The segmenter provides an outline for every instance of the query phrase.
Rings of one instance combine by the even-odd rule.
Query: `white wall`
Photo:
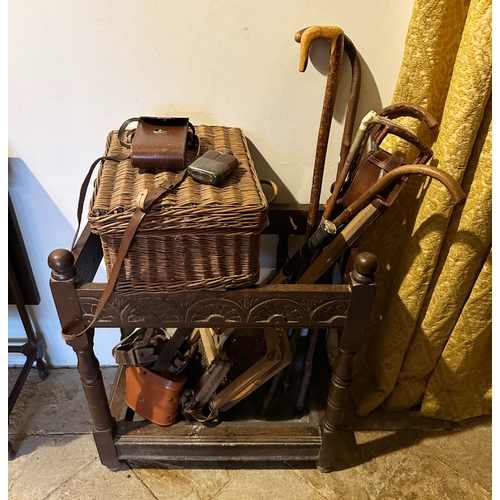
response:
[[[53,366],[73,366],[77,360],[73,352],[63,341],[48,284],[50,272],[46,258],[52,250],[70,245],[76,226],[76,204],[81,183],[92,161],[102,154],[107,133],[130,117],[140,115],[188,116],[193,123],[240,127],[254,147],[256,166],[261,176],[276,179],[281,187],[279,201],[308,202],[319,123],[325,87],[329,45],[325,42],[312,45],[310,64],[304,74],[298,71],[299,44],[294,41],[294,32],[311,25],[338,25],[356,45],[363,61],[363,81],[358,120],[370,109],[378,109],[390,103],[403,54],[404,42],[413,0],[311,0],[307,2],[265,1],[217,1],[101,0],[34,2],[30,0],[18,0],[9,3],[8,72],[8,152],[9,158],[8,183],[41,295],[41,305],[30,307],[38,333],[44,345],[47,361]],[[349,84],[350,65],[345,58],[327,159],[322,203],[335,174]],[[110,349],[118,340],[118,332],[112,330],[96,336],[96,350],[102,364],[114,364]],[[23,338],[23,330],[15,306],[8,306],[9,339]],[[24,356],[9,354],[9,365],[24,363]]]

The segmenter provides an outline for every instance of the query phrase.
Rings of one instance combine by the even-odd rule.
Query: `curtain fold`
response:
[[[389,411],[421,407],[423,414],[456,421],[491,411],[491,370],[487,371],[488,361],[477,356],[491,357],[491,265],[492,202],[491,185],[491,99],[492,71],[491,0],[416,0],[406,39],[405,54],[392,102],[417,103],[432,112],[440,121],[439,134],[435,138],[414,119],[403,119],[404,123],[424,139],[433,141],[434,157],[431,164],[451,174],[462,186],[468,197],[464,205],[453,208],[447,191],[441,184],[414,176],[392,208],[366,231],[358,242],[359,248],[376,253],[382,265],[376,277],[379,287],[365,346],[357,357],[352,389],[358,414],[364,416],[380,405]],[[403,154],[410,160],[412,153],[400,140],[391,137],[383,143],[384,148]],[[458,380],[468,376],[477,377],[480,372],[482,380],[467,385],[468,396],[461,390],[454,396]],[[475,316],[474,334],[465,333],[471,324],[471,315]],[[469,341],[472,337],[479,348],[470,348]]]
[[[492,338],[492,311],[491,288],[492,253],[491,250],[475,283],[471,293],[446,344],[443,352],[428,381],[422,404],[422,412],[424,416],[456,421],[491,413],[492,407],[492,386],[491,382],[492,362],[491,350]]]

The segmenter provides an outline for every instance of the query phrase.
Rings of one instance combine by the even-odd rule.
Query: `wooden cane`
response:
[[[279,284],[284,282],[292,276],[304,261],[309,261],[316,251],[323,249],[338,233],[338,229],[345,226],[375,198],[379,193],[393,182],[401,177],[418,174],[428,176],[441,182],[448,190],[454,205],[465,202],[465,194],[458,182],[447,173],[429,165],[413,165],[403,165],[387,173],[382,177],[339,215],[332,221],[323,218],[318,228],[308,240],[283,267],[277,276],[272,280],[271,284]]]
[[[320,39],[331,41],[331,46],[329,68],[318,136],[310,198],[308,217],[306,228],[306,239],[308,239],[315,230],[317,223],[322,182],[333,113],[339,83],[344,47],[344,31],[336,26],[311,26],[296,33],[295,40],[300,43],[299,71],[304,72],[307,66],[309,50],[313,42]]]

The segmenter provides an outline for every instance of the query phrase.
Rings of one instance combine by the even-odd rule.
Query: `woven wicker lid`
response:
[[[240,162],[239,167],[219,186],[204,185],[197,182],[188,176],[175,188],[154,204],[139,226],[138,233],[157,231],[201,230],[205,231],[235,230],[262,230],[267,224],[268,203],[259,181],[248,147],[246,139],[239,128],[216,126],[200,125],[195,128],[201,144],[201,154],[210,149],[221,150],[229,147]],[[145,189],[153,189],[175,173],[165,172],[152,173],[138,170],[132,166],[130,159],[119,162],[107,160],[101,163],[90,202],[88,218],[91,230],[97,234],[122,234],[136,207],[136,200]],[[117,131],[113,131],[108,135],[105,156],[127,157],[129,151],[121,146],[117,138]]]

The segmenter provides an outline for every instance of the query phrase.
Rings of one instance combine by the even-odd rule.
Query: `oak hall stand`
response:
[[[86,226],[73,250],[55,249],[47,259],[52,270],[50,285],[66,343],[73,348],[77,356],[78,369],[94,426],[93,433],[101,462],[111,470],[117,470],[121,460],[141,459],[165,461],[256,460],[316,461],[318,468],[324,473],[349,467],[348,458],[355,444],[353,432],[342,431],[343,416],[353,371],[354,356],[362,345],[376,290],[374,278],[378,263],[374,255],[366,252],[358,255],[343,284],[281,285],[258,285],[240,289],[124,295],[113,293],[94,327],[82,333],[93,317],[93,312],[105,287],[105,283],[93,283],[94,277],[102,258],[100,239]],[[260,418],[250,412],[242,416],[241,409],[253,408],[250,397],[261,398],[263,386],[243,401],[227,412],[221,413],[221,424],[213,426],[181,420],[170,427],[161,427],[148,421],[134,419],[124,400],[124,370],[120,367],[110,394],[106,394],[99,362],[93,348],[95,329],[101,327],[119,327],[124,335],[139,327],[179,328],[184,327],[241,327],[262,328],[267,326],[288,329],[308,328],[312,331],[335,329],[339,335],[339,350],[332,372],[326,361],[313,366],[309,402],[302,415],[291,415],[287,418]],[[291,234],[304,234],[308,206],[272,204],[269,213],[270,224],[264,232],[280,235],[280,240]],[[241,415],[231,420],[232,409]]]

